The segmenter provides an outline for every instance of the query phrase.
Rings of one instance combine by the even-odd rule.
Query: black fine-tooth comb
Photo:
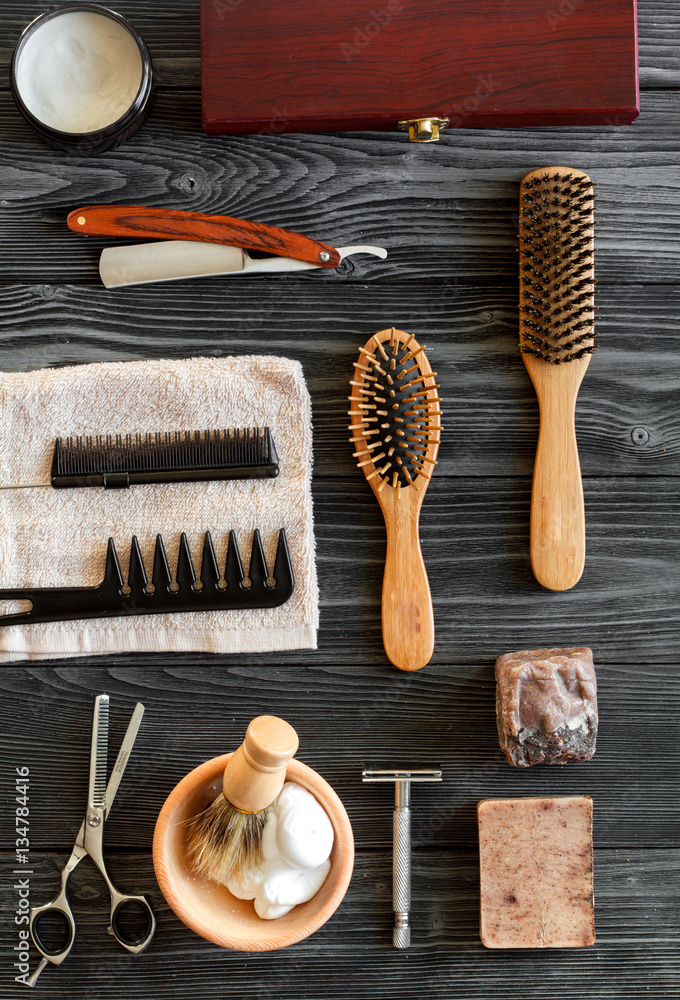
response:
[[[101,486],[107,489],[124,489],[137,484],[242,479],[276,477],[279,473],[278,459],[270,429],[266,427],[229,430],[195,431],[56,438],[49,483],[2,485],[0,489],[34,488],[39,487],[67,488]]]
[[[284,528],[279,533],[273,575],[269,574],[258,529],[254,531],[249,569],[246,579],[234,532],[230,532],[224,575],[220,574],[210,532],[205,533],[200,574],[197,579],[186,536],[182,532],[174,582],[170,572],[162,537],[157,534],[151,581],[147,576],[137,538],[133,535],[127,579],[125,584],[113,539],[108,539],[104,580],[96,587],[0,589],[0,601],[27,600],[32,604],[31,610],[0,616],[0,625],[6,626],[78,619],[185,612],[271,608],[280,606],[292,596],[295,582]]]

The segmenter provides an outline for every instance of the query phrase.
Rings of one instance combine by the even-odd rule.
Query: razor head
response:
[[[363,769],[362,774],[362,782],[382,783],[404,781],[411,782],[442,782],[442,771],[440,766],[439,768],[417,769]]]

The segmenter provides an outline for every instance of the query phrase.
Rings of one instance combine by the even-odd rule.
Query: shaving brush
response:
[[[228,761],[224,774],[222,791],[203,811],[188,822],[186,843],[187,857],[195,872],[220,884],[230,877],[258,867],[264,860],[262,852],[262,834],[271,807],[285,782],[287,765],[297,751],[299,742],[295,730],[282,719],[271,716],[259,716],[250,723],[243,743]]]

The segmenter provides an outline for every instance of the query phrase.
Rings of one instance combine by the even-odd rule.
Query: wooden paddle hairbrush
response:
[[[421,505],[436,462],[441,428],[441,415],[435,375],[424,352],[413,336],[393,327],[375,334],[360,351],[359,361],[355,362],[355,378],[351,380],[350,441],[357,446],[354,455],[377,497],[385,520],[387,541],[382,597],[382,628],[385,651],[393,664],[403,670],[418,670],[430,661],[434,646],[434,623],[429,583],[420,547],[418,527]]]
[[[520,350],[539,399],[540,429],[534,469],[531,512],[531,562],[536,580],[548,589],[560,591],[573,587],[582,575],[585,559],[585,518],[582,483],[575,430],[575,407],[577,394],[594,348],[594,197],[592,180],[582,171],[558,166],[531,171],[521,182],[519,213],[520,289]]]

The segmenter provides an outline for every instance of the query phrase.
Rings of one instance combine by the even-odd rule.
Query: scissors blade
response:
[[[145,710],[143,704],[137,703],[130,720],[106,789],[106,797],[105,818],[107,817],[115,797],[138,733]]]
[[[88,798],[88,809],[104,809],[106,805],[106,788],[109,716],[109,697],[106,693],[96,697],[93,717],[91,745]]]

